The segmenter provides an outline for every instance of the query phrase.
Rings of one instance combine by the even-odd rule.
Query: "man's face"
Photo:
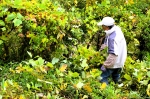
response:
[[[103,30],[109,30],[109,27],[104,25],[102,25]]]

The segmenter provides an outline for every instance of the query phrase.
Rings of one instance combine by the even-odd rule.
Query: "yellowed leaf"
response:
[[[130,18],[131,20],[135,17],[133,16],[129,16],[129,20]]]
[[[88,97],[89,96],[85,95],[81,98],[84,99],[88,99]]]
[[[136,19],[132,19],[132,23],[135,23],[136,21]]]
[[[9,68],[9,71],[13,73],[15,73],[15,71],[11,68]]]
[[[15,69],[16,73],[20,73],[25,70],[24,69],[21,64],[20,66],[16,67],[16,71]]]
[[[26,98],[22,95],[20,95],[19,99],[24,99]]]
[[[66,89],[67,85],[67,83],[62,83],[60,86],[61,91],[62,90]]]
[[[29,33],[25,36],[28,38],[32,37],[31,36],[31,34]]]
[[[97,70],[98,69],[92,69],[92,73],[95,73]]]
[[[47,38],[43,38],[42,41],[42,43],[48,42],[48,39]]]
[[[77,5],[78,1],[76,0],[74,0],[75,5]]]
[[[44,66],[40,66],[40,71],[44,73],[48,73],[47,72]]]
[[[64,72],[66,69],[67,68],[67,64],[64,64],[58,69],[62,72]]]
[[[84,90],[85,90],[90,93],[92,92],[92,91],[91,87],[89,83],[88,83],[83,86]]]
[[[6,86],[7,88],[8,84],[5,80],[4,85],[5,88]]]
[[[148,84],[148,86],[146,90],[148,96],[150,96],[150,84]]]
[[[126,4],[134,4],[134,1],[132,0],[126,0],[125,3]]]
[[[105,82],[103,83],[102,84],[100,87],[102,90],[106,88],[107,84]]]
[[[62,40],[62,38],[66,35],[63,33],[58,33],[57,38],[58,39]]]

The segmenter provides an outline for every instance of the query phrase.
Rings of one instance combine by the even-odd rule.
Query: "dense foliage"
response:
[[[150,46],[149,42],[150,34],[150,4],[149,0],[74,0],[1,0],[0,3],[0,75],[0,98],[13,98],[20,99],[32,98],[55,99],[88,99],[122,99],[131,98],[138,99],[145,98],[150,96],[150,87],[149,83],[150,73],[150,54],[149,56]],[[104,16],[112,16],[116,20],[116,24],[121,27],[126,38],[128,46],[128,57],[122,73],[123,84],[119,85],[112,83],[108,86],[104,84],[99,83],[99,75],[102,73],[99,69],[100,64],[102,64],[107,55],[106,50],[99,52],[98,50],[103,41],[104,34],[101,28],[96,25]]]

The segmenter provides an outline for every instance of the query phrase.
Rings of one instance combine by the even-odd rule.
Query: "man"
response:
[[[126,41],[124,36],[121,30],[121,28],[120,28],[114,24],[115,22],[115,20],[111,17],[104,17],[101,22],[98,23],[98,26],[102,26],[102,27],[106,34],[106,36],[105,40],[100,49],[100,51],[104,49],[106,47],[108,47],[108,57],[107,57],[105,62],[104,62],[102,67],[101,68],[102,72],[101,77],[101,82],[104,83],[104,81],[107,85],[108,83],[108,77],[111,76],[112,76],[113,81],[116,83],[118,83],[119,77],[120,79],[120,74],[125,62],[127,55],[127,50]]]

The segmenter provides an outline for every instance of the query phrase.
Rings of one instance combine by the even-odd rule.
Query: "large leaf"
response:
[[[8,15],[6,19],[8,21],[10,21],[16,18],[16,14],[14,13],[12,13]]]
[[[74,78],[79,77],[79,73],[75,72],[73,72],[69,71],[68,75]]]
[[[1,41],[0,39],[0,46],[3,42],[2,39]]]
[[[5,26],[5,24],[3,20],[0,20],[0,26]]]
[[[21,0],[14,0],[14,7],[17,8],[22,8],[23,7],[22,4],[23,1]]]
[[[64,72],[66,69],[67,68],[67,64],[64,64],[58,69],[62,72]]]
[[[30,84],[27,83],[26,85],[29,90],[31,88]]]
[[[103,83],[102,84],[100,87],[102,90],[106,88],[107,84],[105,82]]]
[[[40,4],[39,7],[40,8],[44,10],[46,9],[46,6],[44,4]]]
[[[139,82],[142,83],[140,84],[147,85],[149,80],[144,80]]]
[[[147,74],[148,77],[150,77],[150,71],[148,71]]]
[[[92,87],[91,89],[90,83],[88,83],[83,86],[84,90],[85,90],[90,93],[92,92]]]
[[[6,31],[6,27],[0,28],[2,29],[2,31]]]
[[[147,12],[148,16],[150,16],[150,8]]]
[[[14,25],[17,26],[21,25],[22,23],[23,22],[19,19],[15,18],[13,21]]]
[[[53,57],[52,62],[53,65],[59,61],[59,59],[58,58],[54,58]]]
[[[132,80],[131,76],[127,74],[126,75],[125,73],[124,78],[128,80]]]
[[[80,82],[78,82],[76,86],[76,87],[80,89],[81,88],[83,87],[84,83]]]
[[[4,98],[3,97],[0,93],[0,99]]]
[[[0,36],[0,39],[4,41],[7,41],[8,39],[9,38],[5,35],[1,35],[3,36]]]
[[[37,65],[35,61],[32,59],[30,59],[29,61],[29,65],[30,63],[32,66],[36,66]]]
[[[48,41],[48,39],[47,38],[43,38],[42,41],[42,43],[47,43]]]
[[[24,18],[20,13],[17,13],[17,18],[21,20]]]
[[[40,56],[37,61],[38,61],[38,65],[43,65],[44,63],[44,58],[43,60]]]
[[[22,0],[14,0],[14,4],[20,5],[18,4],[22,3]]]
[[[53,68],[53,64],[49,62],[45,65],[51,68]]]
[[[81,65],[83,68],[88,67],[87,61],[88,60],[84,59],[81,64]]]

